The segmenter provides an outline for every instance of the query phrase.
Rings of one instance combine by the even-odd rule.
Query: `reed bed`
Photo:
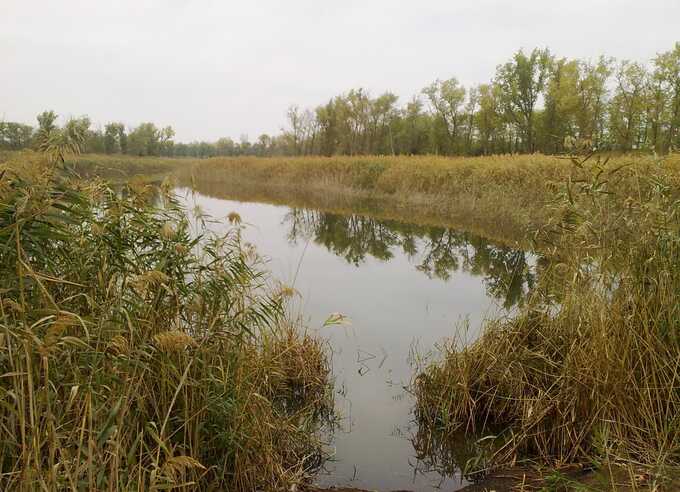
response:
[[[549,205],[555,199],[555,187],[573,175],[572,165],[564,156],[530,155],[501,155],[474,157],[410,156],[260,157],[220,157],[205,159],[92,155],[76,156],[66,163],[83,176],[98,176],[115,181],[138,175],[157,180],[168,174],[178,174],[182,183],[212,196],[290,204],[333,211],[357,209],[387,218],[425,224],[454,226],[510,244],[526,244],[533,231],[544,226],[554,217]],[[612,155],[611,164],[634,169],[637,174],[649,173],[657,161],[652,155]],[[680,153],[665,157],[665,167],[674,173],[680,172]],[[629,193],[637,182],[629,182],[622,192]]]
[[[457,465],[473,472],[508,466],[525,459],[553,467],[575,462],[598,468],[608,463],[644,466],[650,473],[644,485],[656,490],[670,476],[676,476],[680,460],[680,321],[678,294],[680,290],[680,203],[677,198],[678,178],[674,169],[661,162],[642,173],[602,162],[588,163],[579,158],[573,171],[583,179],[570,179],[553,204],[552,213],[559,219],[545,227],[538,236],[554,263],[528,301],[513,318],[489,321],[481,338],[466,348],[452,340],[445,344],[441,358],[426,365],[414,382],[420,431],[419,441],[425,449],[429,444],[440,451],[460,439],[460,434],[482,437],[477,456]]]
[[[535,229],[545,226],[554,216],[548,205],[554,201],[556,187],[574,175],[570,161],[560,156],[530,155],[504,155],[472,158],[429,156],[381,156],[277,158],[217,158],[200,161],[191,167],[183,167],[180,173],[185,182],[211,194],[218,193],[222,196],[248,197],[277,202],[293,201],[304,206],[326,209],[340,209],[363,203],[380,214],[411,221],[451,225],[513,244],[525,242]],[[653,157],[625,155],[612,158],[611,165],[628,167],[638,174],[648,173],[656,164]],[[665,159],[666,168],[675,172],[680,169],[680,154]],[[627,194],[637,182],[625,181],[619,184]]]
[[[333,409],[328,354],[324,343],[309,335],[285,311],[285,298],[268,288],[269,283],[252,253],[241,247],[239,225],[222,237],[193,229],[196,222],[176,202],[167,183],[158,188],[135,182],[115,192],[101,182],[73,179],[37,153],[21,153],[0,164],[0,486],[4,490],[149,490],[168,489],[287,490],[305,483],[324,459],[320,439],[323,423]]]

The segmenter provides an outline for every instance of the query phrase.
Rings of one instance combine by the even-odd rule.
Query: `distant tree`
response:
[[[55,112],[50,110],[51,111],[44,111],[37,116],[38,126],[35,138],[35,143],[38,148],[46,146],[51,134],[57,129],[56,123],[57,115]]]
[[[624,151],[628,151],[634,148],[640,148],[644,137],[643,125],[646,105],[647,73],[643,65],[635,62],[622,61],[616,72],[616,88],[609,107],[610,125],[613,143],[616,147]]]
[[[543,91],[551,70],[553,60],[548,49],[534,49],[528,56],[521,50],[517,51],[511,61],[497,67],[495,81],[501,89],[501,99],[504,110],[508,116],[517,126],[523,140],[525,152],[534,152],[534,133],[535,107],[539,97]]]
[[[167,126],[158,131],[158,143],[159,155],[172,155],[172,150],[174,143],[173,139],[175,135],[174,129],[170,126]]]
[[[159,155],[160,147],[160,133],[156,126],[152,123],[149,122],[141,124],[131,131],[128,137],[128,150],[130,154],[141,156],[152,156]]]
[[[428,141],[428,136],[431,123],[431,118],[423,109],[423,103],[418,96],[414,96],[400,113],[399,117],[394,119],[392,126],[394,127],[395,149],[397,153],[410,155],[415,154],[425,153],[429,151]]]
[[[658,81],[665,96],[663,111],[661,118],[662,131],[664,135],[662,150],[666,152],[671,149],[680,149],[680,42],[675,44],[674,48],[667,52],[659,54],[654,60],[655,69],[654,76]]]
[[[391,128],[393,121],[397,114],[395,106],[398,99],[396,95],[387,92],[369,102],[369,110],[370,130],[368,148],[368,153],[379,154],[394,154],[394,143]]]
[[[479,142],[481,154],[489,154],[507,151],[505,144],[505,134],[504,130],[506,123],[501,98],[501,88],[496,84],[483,84],[479,86],[479,107],[475,119],[476,126],[479,134]]]
[[[461,124],[463,105],[465,101],[466,89],[461,86],[456,78],[452,78],[445,81],[437,80],[422,90],[422,93],[426,95],[435,113],[440,119],[447,136],[447,140],[445,152],[454,153],[457,149],[457,141]]]
[[[576,119],[580,108],[579,103],[578,85],[579,79],[579,66],[576,60],[569,60],[562,58],[553,63],[552,70],[545,91],[545,107],[542,120],[542,150],[547,153],[559,153],[567,136],[575,136],[577,129]]]
[[[465,109],[466,117],[465,128],[466,126],[465,135],[465,153],[469,154],[472,152],[473,142],[473,135],[475,131],[475,116],[478,109],[480,97],[480,89],[478,85],[469,89],[467,103]]]
[[[104,136],[104,146],[106,154],[121,153],[126,153],[127,149],[125,127],[123,123],[112,122],[105,125]]]
[[[284,130],[284,135],[287,135],[290,142],[290,153],[294,155],[300,155],[302,152],[303,128],[303,119],[301,109],[296,105],[291,105],[288,109],[286,114],[288,122],[289,128],[288,130]]]
[[[13,122],[0,122],[0,149],[15,150],[23,149],[31,146],[33,135],[33,128],[29,125]]]
[[[608,103],[607,99],[608,95],[607,82],[612,73],[613,60],[608,58],[600,57],[597,63],[579,61],[579,77],[577,91],[579,106],[576,116],[576,124],[579,138],[591,140],[595,148],[600,148],[604,145],[606,124],[605,120]]]
[[[56,115],[52,112],[41,113],[38,119],[42,127],[38,136],[38,146],[39,150],[45,153],[52,161],[57,162],[64,163],[66,155],[71,154],[79,154],[84,147],[89,129],[90,123],[89,118],[85,117],[69,120],[62,128],[58,128],[55,123]]]
[[[229,138],[220,138],[215,144],[216,155],[225,156],[231,156],[235,155],[235,144],[233,140]]]

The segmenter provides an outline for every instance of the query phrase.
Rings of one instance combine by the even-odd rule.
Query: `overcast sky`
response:
[[[506,61],[517,48],[549,47],[558,56],[594,58],[601,54],[644,61],[680,42],[680,0],[426,0],[410,1],[388,0],[155,0],[86,0],[0,0],[0,119],[34,124],[36,113],[51,108],[63,116],[89,115],[96,125],[113,120],[135,126],[144,120],[175,127],[178,141],[247,135],[253,140],[262,132],[276,133],[285,122],[285,110],[291,103],[313,107],[353,87],[364,87],[374,95],[389,89],[405,101],[434,79],[456,76],[466,85],[488,81],[499,63]]]

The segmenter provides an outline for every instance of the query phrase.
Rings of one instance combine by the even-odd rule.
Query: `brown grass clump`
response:
[[[558,207],[563,219],[543,237],[554,260],[552,275],[562,281],[558,294],[546,284],[540,285],[516,317],[487,324],[484,335],[467,348],[448,343],[441,361],[432,363],[416,378],[417,410],[423,433],[437,434],[430,442],[451,440],[459,433],[497,436],[485,442],[485,458],[473,463],[479,468],[508,465],[524,458],[552,465],[579,462],[622,462],[646,465],[663,476],[664,472],[680,465],[680,321],[677,298],[680,289],[680,224],[672,170],[661,166],[646,176],[639,175],[639,194],[614,194],[617,169],[597,164],[589,169],[590,178],[577,184],[571,181]]]
[[[101,183],[73,180],[34,153],[25,153],[0,165],[0,450],[0,485],[3,489],[88,490],[170,489],[287,490],[308,480],[323,459],[319,438],[324,418],[332,408],[327,353],[322,343],[301,331],[286,314],[281,296],[268,294],[264,274],[252,265],[235,229],[220,237],[190,234],[188,217],[167,189],[129,186],[116,193]]]

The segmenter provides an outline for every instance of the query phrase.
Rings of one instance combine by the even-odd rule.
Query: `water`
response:
[[[411,440],[414,430],[411,398],[405,388],[413,376],[413,352],[426,352],[455,332],[456,327],[468,326],[465,337],[470,340],[477,337],[482,320],[508,310],[519,302],[533,281],[532,258],[527,253],[496,245],[480,237],[441,227],[430,227],[376,219],[366,216],[343,216],[312,210],[220,199],[198,194],[191,196],[185,188],[177,192],[187,196],[190,206],[199,205],[203,212],[223,222],[210,227],[228,228],[227,213],[237,212],[246,224],[244,239],[256,246],[260,254],[268,258],[268,267],[274,276],[301,293],[300,306],[309,327],[327,338],[332,349],[337,406],[343,420],[328,446],[335,456],[317,480],[321,486],[340,485],[381,490],[453,490],[464,484],[458,476],[443,476],[418,461]],[[341,313],[349,318],[351,324],[321,327],[331,313]]]

